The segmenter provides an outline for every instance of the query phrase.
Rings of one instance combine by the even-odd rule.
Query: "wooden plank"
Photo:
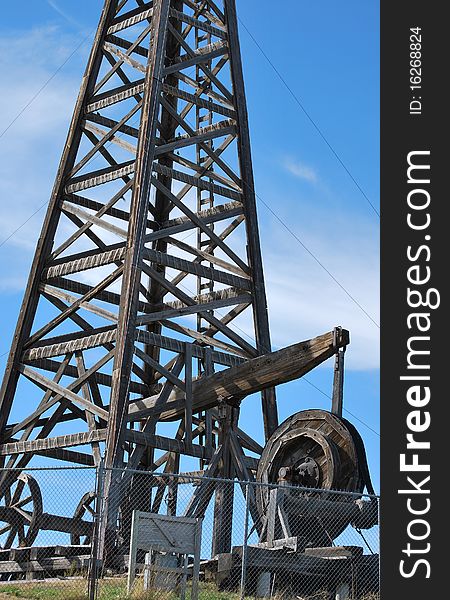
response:
[[[332,574],[331,569],[330,560],[316,556],[310,556],[300,553],[289,552],[279,548],[269,549],[252,546],[247,546],[247,564],[249,568],[267,569],[270,565],[270,570],[278,573],[287,572],[295,573],[299,576],[326,576],[331,579]],[[353,567],[351,559],[340,558],[338,570],[335,574],[342,577],[351,575]],[[233,547],[233,554],[239,565],[242,554],[242,547]]]
[[[86,114],[85,121],[88,122],[92,122],[105,127],[110,128],[117,127],[118,121],[104,116],[98,113],[90,113]],[[139,129],[138,129],[130,125],[124,124],[119,127],[119,131],[131,137],[138,139],[139,137]]]
[[[160,373],[168,380],[174,385],[183,390],[186,388],[184,382],[174,375],[173,372],[168,369],[163,365],[162,365],[155,360],[149,355],[143,352],[137,347],[135,347],[135,352],[136,356],[140,358],[144,362],[150,366],[156,371]]]
[[[176,112],[166,100],[163,96],[161,100],[164,107],[187,133],[188,138],[182,135],[181,140],[190,139],[197,136],[199,131],[204,131],[200,139],[197,140],[201,148],[216,165],[241,189],[241,181],[230,166],[219,157],[223,147],[228,146],[230,142],[236,136],[236,132],[234,128],[228,132],[223,120],[220,131],[225,132],[225,138],[217,152],[212,149],[212,144],[205,143],[209,131],[215,131],[218,124],[214,124],[206,128],[195,130],[188,124],[184,117]],[[230,123],[235,122],[229,119]],[[186,112],[183,109],[182,113]]]
[[[158,163],[154,163],[153,168],[154,172],[163,174],[171,178],[188,184],[199,189],[210,191],[211,193],[231,199],[238,202],[242,202],[242,194],[234,190],[213,184],[198,177],[192,176],[186,173],[172,169]]]
[[[0,560],[11,560],[19,562],[29,560],[31,553],[35,557],[34,560],[38,560],[42,558],[47,558],[55,556],[60,556],[67,557],[81,555],[87,551],[86,545],[72,545],[47,545],[4,549],[0,549]]]
[[[202,264],[193,262],[179,257],[147,248],[143,249],[143,258],[148,261],[184,272],[203,277],[207,279],[216,281],[235,288],[246,290],[250,290],[250,284],[247,278],[240,277],[212,267],[203,266]]]
[[[80,536],[87,536],[92,535],[93,522],[85,521],[79,518],[67,517],[45,513],[44,513],[39,517],[38,525],[41,530],[56,531],[70,533]]]
[[[57,361],[40,358],[35,361],[29,360],[31,359],[24,360],[24,363],[50,372],[56,372],[61,364]],[[97,372],[91,374],[89,381],[94,381],[96,384],[111,387],[111,376],[107,373]],[[139,394],[146,394],[148,391],[148,386],[138,382],[134,381],[130,385],[130,391]],[[75,379],[78,377],[76,368],[68,364],[64,371],[65,375]]]
[[[129,398],[129,384],[132,372],[136,337],[136,319],[141,287],[141,267],[145,233],[145,225],[148,212],[151,183],[151,166],[155,157],[155,153],[162,68],[166,57],[166,38],[170,4],[170,0],[162,0],[154,6],[151,34],[152,41],[146,74],[144,101],[143,105],[135,167],[135,183],[132,194],[130,209],[130,222],[121,295],[121,300],[116,342],[116,353],[113,368],[113,376],[109,414],[108,431],[105,448],[105,468],[111,468],[122,465],[124,450],[127,407]],[[101,526],[99,546],[100,556],[104,551],[113,553],[104,546],[106,531],[116,526],[118,506],[114,499],[120,497],[120,485],[108,477],[105,484],[106,514]]]
[[[133,83],[128,77],[120,66],[116,67],[117,63],[114,58],[109,52],[103,55],[110,64],[112,68],[116,68],[116,72],[119,78],[123,84],[129,84]],[[137,103],[138,102],[141,101],[142,97],[140,94],[136,93],[133,97]],[[99,90],[93,90],[91,94],[97,94]],[[94,114],[99,114],[97,113],[90,113],[89,118]]]
[[[37,372],[25,365],[20,365],[19,370],[24,376],[38,384],[41,387],[46,390],[50,390],[56,393],[96,415],[106,420],[108,417],[108,412],[92,404],[70,390],[58,384],[54,381]]]
[[[225,302],[222,306],[235,304],[231,301],[242,295],[242,291],[232,287],[224,289],[192,296],[194,304],[202,304],[206,305],[212,302]],[[81,282],[68,279],[58,278],[51,279],[52,284],[58,288],[83,294],[88,293],[93,287]],[[187,305],[180,300],[173,300],[154,305],[141,301],[139,303],[138,308],[140,312],[149,313],[157,310],[172,309],[180,309]],[[120,295],[110,291],[106,290],[98,293],[97,299],[116,306],[120,305]],[[43,285],[42,290],[46,289],[51,286]]]
[[[225,343],[215,338],[208,337],[203,334],[184,326],[180,325],[179,323],[165,320],[161,320],[161,324],[167,328],[176,331],[197,341],[206,344],[212,348],[219,348],[228,352],[244,358],[248,358],[247,354],[239,348],[233,345]],[[205,360],[209,354],[208,347],[205,347]]]
[[[236,118],[236,114],[234,110],[225,106],[206,100],[188,92],[174,87],[167,84],[163,84],[162,88],[165,93],[189,102],[199,107],[207,109],[227,117],[234,119]]]
[[[0,561],[0,574],[17,573],[42,572],[63,571],[68,571],[72,569],[88,569],[90,562],[90,554],[86,554],[80,556],[62,557],[42,558],[38,560],[32,560],[24,562],[10,561]]]
[[[236,202],[232,202],[201,211],[196,213],[197,217],[205,224],[210,224],[242,215],[243,211],[243,207],[241,203]],[[163,224],[160,230],[146,236],[146,242],[162,238],[195,228],[195,226],[192,221],[188,216],[182,216],[170,220]]]
[[[175,39],[179,42],[180,46],[186,51],[186,55],[181,57],[183,68],[194,65],[198,65],[199,69],[204,73],[206,79],[210,85],[203,84],[203,87],[211,87],[215,86],[219,91],[228,101],[233,102],[233,95],[222,82],[216,76],[221,68],[228,61],[228,45],[223,41],[215,42],[204,47],[193,50],[183,37],[169,24],[170,31]],[[216,66],[211,70],[208,64],[209,60],[218,56],[223,56]],[[175,72],[174,67],[166,67],[165,72],[172,68],[171,72]],[[198,59],[203,58],[203,60]]]
[[[139,45],[135,45],[131,42],[121,37],[117,36],[113,34],[107,34],[106,41],[128,51],[131,49],[130,55],[133,52],[147,59],[148,57],[148,50],[144,47]]]
[[[344,363],[345,349],[340,349],[336,354],[335,359],[333,383],[332,402],[331,412],[337,416],[342,417],[343,405],[343,397],[344,375]]]
[[[208,48],[208,52],[193,51],[194,56],[184,55],[179,62],[169,66],[164,69],[163,74],[166,76],[175,72],[192,67],[197,65],[204,70],[208,71],[204,65],[214,58],[228,54],[228,48],[226,44],[219,44],[213,48]],[[222,88],[223,86],[217,86]]]
[[[88,114],[107,107],[132,97],[137,94],[141,94],[144,90],[144,81],[143,79],[136,82],[117,87],[101,94],[97,94],[91,98],[89,103],[85,109]]]
[[[112,143],[119,146],[134,156],[135,156],[137,151],[137,147],[123,139],[121,136],[114,135],[110,136],[108,135],[108,131],[100,128],[93,124],[86,121],[84,125],[84,130],[87,136],[90,137],[88,133],[92,133],[102,139],[97,142],[94,142],[98,152],[102,153],[106,152],[106,148],[104,143],[100,143],[104,138],[109,138],[109,145]]]
[[[143,64],[130,56],[131,50],[131,46],[126,53],[123,52],[117,48],[112,44],[108,42],[104,42],[104,49],[109,52],[115,55],[119,58],[119,64],[123,63],[123,62],[127,64],[142,73],[146,74],[147,67]],[[96,91],[102,87],[100,86],[96,88]]]
[[[202,313],[208,310],[213,310],[231,305],[240,304],[248,304],[251,300],[251,296],[248,294],[242,294],[236,297],[231,296],[227,298],[199,304],[187,306],[181,308],[164,310],[151,313],[138,317],[137,322],[140,326],[141,325],[163,320],[170,319],[193,314]]]
[[[145,67],[140,63],[131,58],[131,55],[135,48],[149,35],[151,29],[151,25],[142,31],[127,50],[124,54],[106,41],[104,41],[102,50],[104,55],[106,56],[112,67],[101,79],[96,85],[94,89],[95,94],[106,85],[113,75],[117,73],[119,77],[122,72],[122,65],[126,63],[140,70]],[[125,84],[129,81],[126,77],[120,77]],[[113,54],[118,55],[118,61],[114,60]]]
[[[45,269],[43,275],[43,279],[49,279],[75,273],[81,272],[85,270],[92,269],[114,263],[123,259],[125,255],[126,249],[122,243],[118,247],[105,251],[96,251],[81,253],[78,258],[74,255],[65,259],[61,259]]]
[[[98,186],[121,178],[127,175],[134,173],[135,167],[134,161],[129,161],[116,166],[103,168],[78,177],[71,178],[63,190],[68,194],[75,192]]]
[[[145,20],[151,19],[153,12],[152,1],[142,6],[128,12],[113,20],[106,33],[109,35],[130,27]]]
[[[107,131],[102,131],[97,128],[93,128],[92,124],[88,122],[85,123],[84,128],[93,132],[101,135],[101,139],[83,156],[71,170],[67,177],[73,180],[74,175],[82,169],[108,141],[112,141],[116,134],[124,124],[125,125],[142,107],[142,102],[139,102],[131,108],[119,122],[112,128]],[[135,153],[134,148],[131,152]]]
[[[208,262],[213,265],[220,267],[236,275],[243,277],[247,279],[251,279],[250,275],[246,272],[227,261],[220,258],[213,254],[210,254],[196,247],[192,246],[181,240],[171,237],[167,238],[167,240],[170,244],[186,252],[195,256],[200,259],[198,262],[203,261]]]
[[[83,301],[80,305],[81,308],[113,323],[116,323],[118,319],[117,313],[113,313],[89,302]],[[45,297],[50,296],[63,300],[67,303],[72,304],[78,300],[78,297],[48,285],[41,285],[41,291]]]
[[[93,329],[88,333],[85,332],[70,334],[56,338],[45,340],[41,344],[27,350],[24,354],[24,361],[36,361],[42,358],[47,358],[64,355],[70,352],[98,347],[115,340],[116,336],[116,328],[106,327],[97,330]]]
[[[287,512],[297,515],[304,515],[319,516],[325,514],[332,514],[336,516],[336,519],[344,518],[351,522],[362,511],[355,502],[349,502],[347,498],[343,501],[337,496],[331,496],[327,499],[315,498],[297,498],[292,495],[286,495],[283,499],[283,506]]]
[[[115,195],[113,199],[104,204],[79,195],[71,194],[65,196],[65,201],[72,204],[88,208],[95,211],[95,216],[101,216],[105,214],[117,219],[128,222],[129,218],[129,212],[114,207],[114,204],[123,197],[126,192],[131,188],[133,184],[132,180],[129,181],[127,189],[124,188],[118,192],[118,195]],[[147,220],[147,229],[153,229],[155,224],[152,220]],[[52,253],[53,258],[55,253]]]
[[[171,16],[198,29],[209,33],[214,36],[218,37],[226,41],[227,36],[225,31],[216,27],[210,25],[206,22],[192,17],[191,16],[171,8],[170,13]]]
[[[76,352],[75,354],[78,373],[80,377],[86,376],[86,369],[83,354],[80,352]],[[101,461],[101,456],[100,447],[98,441],[93,441],[91,444],[94,461],[96,466],[99,466]],[[89,432],[93,432],[97,429],[97,424],[93,415],[90,411],[86,410],[85,412],[87,425],[88,423]],[[91,390],[86,381],[82,386],[81,389],[83,396],[87,402],[93,403],[93,399],[91,394]]]
[[[236,134],[236,128],[235,124],[230,124],[224,121],[222,126],[212,129],[200,130],[189,136],[181,136],[174,141],[162,144],[157,147],[155,154],[158,157],[170,152],[208,141],[213,140],[217,138]]]
[[[192,381],[193,376],[192,361],[192,343],[185,343],[185,350],[184,354],[185,366],[185,405],[184,418],[185,438],[185,442],[188,447],[192,446],[192,430],[193,408]]]
[[[204,446],[196,444],[188,444],[184,441],[172,438],[168,438],[160,435],[150,434],[143,431],[133,430],[126,430],[125,436],[128,441],[142,446],[151,446],[166,451],[175,452],[179,454],[183,454],[197,458],[206,459],[210,459],[211,456]]]
[[[354,558],[359,557],[363,555],[363,548],[359,546],[335,546],[331,547],[324,547],[314,548],[306,547],[303,551],[305,555],[310,556],[315,556],[323,558],[330,558],[330,559],[343,557],[346,558]]]
[[[90,444],[106,440],[106,429],[100,429],[87,432],[71,434],[47,438],[33,440],[12,442],[0,445],[0,455],[5,456],[15,454],[20,454],[28,452],[33,452],[50,449],[61,448]]]
[[[102,217],[105,213],[114,217],[127,215],[125,219],[127,221],[129,215],[123,211],[118,211],[112,207],[119,201],[124,199],[124,195],[129,191],[133,183],[131,179],[126,185],[120,189],[106,204],[99,203],[94,201],[71,194],[66,196],[64,200],[65,205],[69,204],[77,206],[81,205],[96,211],[94,216],[98,218]],[[88,231],[93,223],[90,217],[80,227],[52,252],[50,260],[54,260],[83,234],[88,235]]]
[[[194,177],[199,178],[203,177],[208,181],[215,181],[223,185],[228,188],[232,189],[239,193],[242,191],[239,185],[233,180],[227,177],[216,170],[206,168],[207,163],[211,160],[210,157],[203,157],[200,165],[192,161],[188,158],[178,153],[168,153],[167,158],[187,169],[194,171]],[[229,135],[214,152],[220,156],[219,152],[225,143],[227,146],[233,141],[234,137]],[[187,192],[186,190],[192,189],[190,185],[186,184],[182,190],[177,195],[180,199],[185,196]]]
[[[58,315],[37,331],[30,337],[25,346],[27,348],[33,345],[68,318],[71,314],[75,312],[85,303],[95,298],[99,292],[106,288],[118,279],[122,274],[123,270],[123,266],[120,266],[113,272],[104,279],[86,294],[74,300],[74,302]]]
[[[64,448],[56,448],[54,449],[38,450],[29,455],[30,459],[34,454],[43,456],[60,461],[71,463],[73,465],[79,465],[91,467],[96,466],[92,455],[76,451],[68,450]]]
[[[202,318],[211,324],[217,326],[219,330],[231,340],[233,341],[251,357],[256,355],[256,350],[245,340],[231,329],[221,324],[215,316],[209,312],[206,311],[202,313]],[[154,269],[144,264],[143,270],[151,275],[151,279],[159,283],[163,287],[185,303],[185,304],[190,306],[194,305],[192,298],[161,275]]]
[[[173,75],[181,81],[194,90],[196,95],[198,96],[202,95],[217,101],[231,110],[235,110],[232,102],[220,94],[213,90],[205,83],[200,84],[198,81],[193,79],[183,72],[178,72]],[[195,104],[190,102],[183,108],[179,116],[184,119]],[[224,64],[229,61],[227,59],[222,59]],[[220,69],[216,68],[213,70],[216,71]]]

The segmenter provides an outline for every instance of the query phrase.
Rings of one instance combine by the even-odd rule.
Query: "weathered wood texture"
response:
[[[238,366],[227,369],[193,382],[193,405],[195,411],[203,410],[217,405],[219,399],[230,400],[239,400],[250,394],[299,378],[324,361],[334,355],[335,349],[333,332],[320,336],[247,361]],[[184,407],[183,393],[175,390],[169,397],[167,403],[162,405],[158,403],[159,395],[131,403],[129,410],[129,418],[139,420],[143,415],[158,414],[161,420],[177,419]],[[348,342],[348,333],[344,330],[338,344],[345,346]]]

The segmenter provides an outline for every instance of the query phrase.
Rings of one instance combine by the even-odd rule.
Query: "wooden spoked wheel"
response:
[[[39,530],[39,523],[43,513],[42,495],[38,484],[34,477],[26,473],[21,473],[14,477],[11,484],[7,485],[0,502],[0,547],[6,548],[31,546],[37,537]]]
[[[92,523],[92,528],[94,526],[96,515],[96,509],[97,495],[95,491],[90,491],[83,495],[76,508],[73,515],[73,519],[75,522],[80,520]],[[85,535],[87,534],[79,535],[78,533],[72,532],[70,537],[72,545],[91,545],[91,534]],[[119,507],[116,531],[116,536],[114,542],[117,546],[122,542],[122,512]]]
[[[278,427],[266,444],[259,463],[256,480],[266,484],[286,482],[286,493],[298,498],[315,498],[329,502],[349,502],[356,498],[317,491],[318,490],[337,490],[361,493],[365,487],[359,464],[358,450],[350,430],[342,419],[324,410],[314,409],[299,412],[291,416]],[[345,528],[349,523],[342,515],[342,511],[331,510],[320,516],[300,512],[293,514],[289,521],[291,534],[303,538],[306,544],[317,546],[329,545]],[[257,492],[257,504],[259,513],[263,520],[268,510],[270,489],[265,486],[259,486]]]
[[[76,520],[86,520],[93,523],[94,525],[96,505],[96,492],[90,491],[83,495],[74,512],[73,519]],[[79,535],[75,533],[71,533],[71,545],[89,545],[91,542],[91,535]]]

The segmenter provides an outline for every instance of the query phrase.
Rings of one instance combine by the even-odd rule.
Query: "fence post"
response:
[[[249,518],[250,496],[250,482],[247,482],[246,485],[245,501],[246,499],[245,510],[244,533],[243,548],[242,553],[241,576],[240,596],[240,600],[244,600],[245,593],[247,570],[248,541],[248,524]]]
[[[98,546],[99,524],[101,517],[102,510],[103,488],[104,464],[103,458],[98,465],[96,471],[96,485],[95,512],[91,542],[91,554],[90,567],[88,577],[88,596],[89,600],[95,600],[97,595],[98,573]]]

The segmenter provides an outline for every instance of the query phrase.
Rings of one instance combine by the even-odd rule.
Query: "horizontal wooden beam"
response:
[[[195,18],[191,16],[181,12],[171,7],[170,12],[170,16],[175,17],[176,19],[181,21],[196,28],[211,34],[215,36],[225,40],[227,37],[226,31],[210,25],[206,22]]]
[[[185,349],[185,343],[177,339],[159,335],[148,331],[140,330],[136,330],[136,341],[150,345],[151,345],[180,354],[184,353]],[[214,363],[226,366],[233,366],[242,364],[245,359],[218,351],[213,351],[211,354],[211,358]],[[194,344],[192,347],[193,357],[196,358],[204,359],[207,351],[205,348]]]
[[[143,259],[157,264],[195,275],[227,285],[245,290],[252,289],[249,280],[218,269],[204,266],[199,263],[195,263],[189,260],[183,259],[177,256],[171,255],[147,248],[143,249]]]
[[[126,13],[115,19],[107,31],[107,35],[112,34],[122,30],[133,26],[143,21],[151,18],[153,14],[153,3],[151,2],[145,4],[142,6]]]
[[[227,117],[235,119],[236,115],[235,111],[222,105],[212,102],[193,94],[167,84],[162,84],[162,90],[163,92],[196,105],[197,106],[207,109]]]
[[[106,429],[100,429],[87,432],[69,434],[47,438],[40,438],[35,440],[19,441],[3,444],[0,445],[0,456],[20,454],[28,452],[33,452],[44,451],[48,449],[66,448],[69,447],[89,444],[95,442],[104,441],[106,438]]]
[[[211,192],[213,194],[225,197],[235,201],[242,202],[243,200],[243,195],[235,190],[214,184],[200,178],[165,166],[158,163],[153,163],[153,171],[179,181],[190,185],[199,189]]]
[[[83,253],[79,256],[73,255],[65,260],[59,260],[45,270],[43,274],[44,278],[49,279],[75,273],[81,272],[85,270],[92,269],[114,263],[123,259],[126,251],[126,247],[122,244],[106,251],[98,250],[87,253]]]
[[[145,84],[144,79],[142,80],[123,85],[98,95],[92,97],[89,104],[87,105],[86,112],[88,113],[103,109],[109,106],[134,96],[143,92]]]
[[[55,571],[69,571],[72,569],[88,569],[90,562],[90,554],[88,553],[82,556],[43,558],[39,560],[33,560],[17,562],[18,561],[0,561],[0,574],[40,572],[48,573]],[[87,552],[90,547],[86,547]]]
[[[135,167],[134,160],[126,163],[104,168],[81,176],[70,179],[65,188],[66,193],[71,193],[97,186],[121,178],[134,172]]]
[[[43,358],[47,358],[64,355],[79,350],[84,350],[101,346],[107,343],[115,341],[116,332],[115,328],[102,328],[88,332],[75,333],[62,336],[59,339],[53,338],[48,339],[30,348],[24,354],[24,360],[33,361]]]
[[[173,438],[168,438],[163,436],[151,434],[136,430],[127,430],[126,435],[126,439],[130,442],[140,445],[149,446],[165,451],[174,452],[202,459],[210,459],[212,455],[212,451],[203,446],[196,444],[188,444],[181,440]]]
[[[42,358],[34,361],[28,359],[23,362],[38,369],[40,369],[55,373],[60,369],[61,363],[55,360]],[[111,375],[97,371],[90,375],[89,380],[94,382],[99,385],[103,385],[107,387],[111,387],[112,381]],[[141,395],[147,393],[148,386],[139,382],[131,381],[130,384],[130,392],[136,393]],[[79,376],[77,368],[72,365],[67,365],[64,370],[64,374],[71,378],[78,379]]]

